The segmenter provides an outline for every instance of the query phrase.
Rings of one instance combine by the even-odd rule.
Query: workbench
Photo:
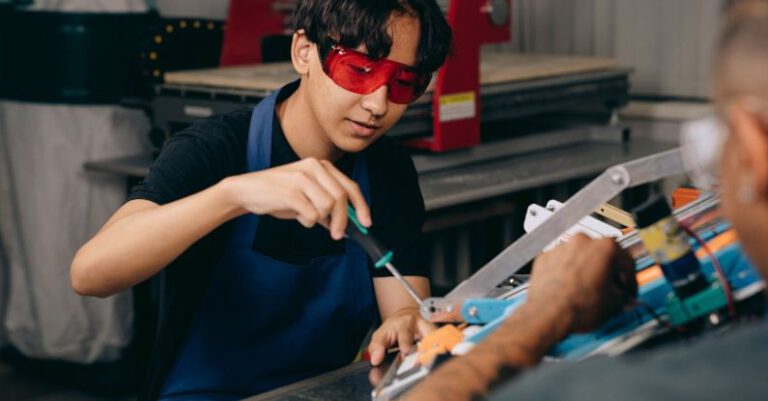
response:
[[[368,361],[359,361],[337,370],[264,393],[244,399],[250,401],[370,401],[374,386],[371,382],[371,376],[383,377],[390,364],[384,364],[378,367],[372,367]]]

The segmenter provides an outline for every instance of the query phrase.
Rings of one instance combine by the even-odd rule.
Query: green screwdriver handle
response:
[[[373,262],[376,268],[381,268],[391,261],[393,253],[384,247],[379,241],[369,234],[369,230],[361,224],[354,209],[348,205],[348,217],[352,224],[348,224],[345,231],[347,236],[362,246]]]

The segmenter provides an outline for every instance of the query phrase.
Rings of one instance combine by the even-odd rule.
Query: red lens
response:
[[[429,77],[424,74],[419,74],[414,71],[399,69],[395,73],[389,80],[389,99],[395,103],[406,104],[415,101],[418,97],[422,95],[429,82]]]
[[[373,92],[383,85],[388,85],[388,99],[394,103],[407,104],[412,102],[422,95],[429,82],[430,74],[419,73],[412,67],[386,59],[376,60],[369,58],[366,54],[339,46],[333,46],[323,64],[323,70],[336,84],[349,91],[359,94],[368,94]]]
[[[376,63],[366,57],[352,53],[339,53],[331,59],[333,52],[329,56],[328,68],[326,72],[333,81],[343,88],[355,93],[362,94],[367,94],[373,92],[385,82],[387,78],[386,72],[377,67]]]

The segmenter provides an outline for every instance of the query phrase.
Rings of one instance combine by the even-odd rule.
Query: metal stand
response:
[[[684,168],[679,147],[677,148],[611,167],[568,200],[566,204],[535,230],[525,235],[502,252],[472,276],[463,282],[443,298],[428,298],[422,305],[422,316],[428,320],[437,315],[451,314],[459,304],[457,301],[469,298],[483,298],[492,292],[505,280],[532,260],[549,244],[569,228],[576,224],[584,217],[628,188],[637,186],[671,176],[684,173]]]

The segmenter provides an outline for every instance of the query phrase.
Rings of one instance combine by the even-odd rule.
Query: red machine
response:
[[[229,5],[227,22],[220,59],[220,66],[230,66],[248,64],[257,64],[262,62],[262,39],[268,36],[290,34],[289,20],[296,1],[258,0],[231,0]]]
[[[480,49],[482,44],[506,42],[510,40],[509,0],[494,1],[488,0],[450,0],[447,18],[453,32],[454,46],[452,54],[438,73],[432,100],[433,104],[433,134],[431,138],[409,141],[410,146],[437,152],[471,147],[480,144]],[[499,13],[499,7],[506,11],[503,19],[497,24],[492,20],[492,16]]]
[[[431,137],[411,140],[407,142],[410,146],[435,152],[440,152],[471,147],[480,143],[480,49],[483,44],[506,42],[510,40],[510,0],[447,0],[447,19],[453,31],[454,45],[452,54],[442,68],[438,71],[432,99],[433,132]],[[264,36],[289,33],[287,23],[295,1],[255,0],[231,0],[221,59],[221,66],[260,63],[261,59],[261,40]]]

